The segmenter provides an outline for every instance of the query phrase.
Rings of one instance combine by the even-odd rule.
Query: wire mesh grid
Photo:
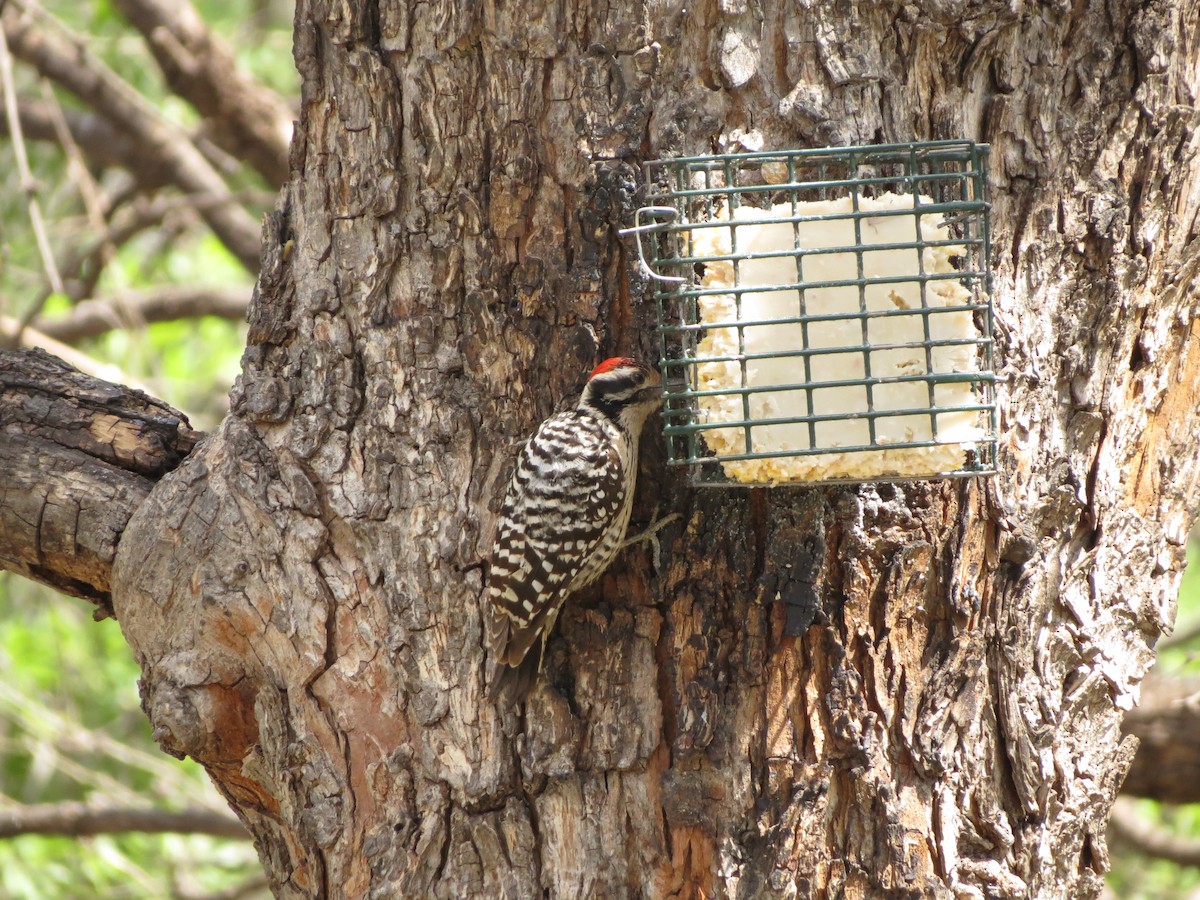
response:
[[[634,228],[642,261],[654,281],[669,463],[690,466],[698,483],[718,485],[877,481],[990,474],[995,470],[996,414],[988,207],[985,196],[987,147],[964,140],[895,145],[723,155],[659,160],[646,165],[652,205],[639,209]]]

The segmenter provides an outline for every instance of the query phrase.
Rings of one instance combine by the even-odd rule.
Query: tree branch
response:
[[[1173,633],[1162,638],[1158,641],[1157,650],[1160,654],[1164,650],[1181,646],[1194,640],[1200,636],[1200,620],[1183,623],[1176,623],[1176,629]]]
[[[151,192],[172,183],[172,172],[161,160],[146,152],[146,147],[103,117],[84,110],[64,109],[63,115],[73,139],[88,160],[98,168],[120,167],[128,171],[142,189]],[[53,112],[46,102],[19,99],[17,105],[20,123],[27,139],[45,142],[58,142],[53,119]],[[6,121],[0,121],[0,134],[10,134]]]
[[[76,802],[0,807],[0,838],[10,838],[27,834],[53,835],[79,837],[121,832],[168,833],[193,833],[246,840],[249,836],[243,825],[234,816],[199,808],[176,812],[154,809],[98,807]]]
[[[106,263],[106,247],[119,248],[138,235],[154,227],[165,233],[184,231],[200,224],[200,208],[206,204],[224,201],[197,195],[147,197],[139,193],[130,197],[124,197],[117,191],[106,200],[111,211],[106,234],[99,237],[90,237],[67,252],[61,265],[65,278],[68,297],[78,300],[92,296]],[[260,203],[259,198],[248,198],[249,202]]]
[[[63,317],[38,321],[37,328],[49,337],[69,344],[119,328],[177,319],[210,315],[233,320],[244,320],[249,302],[250,289],[232,288],[225,289],[182,286],[167,286],[145,290],[128,292],[81,302]]]
[[[0,351],[0,567],[98,604],[98,616],[111,615],[110,588],[111,565],[124,527],[159,478],[179,465],[201,437],[178,411],[144,394],[85,375],[40,350]]]
[[[1140,706],[1126,713],[1121,730],[1138,737],[1140,746],[1122,787],[1122,793],[1169,802],[1200,802],[1200,711],[1196,708],[1200,702],[1200,678],[1170,678],[1151,674],[1142,683]]]
[[[1115,842],[1124,842],[1143,854],[1171,861],[1185,866],[1200,866],[1200,842],[1181,837],[1145,819],[1134,807],[1132,802],[1125,798],[1118,798],[1112,809],[1109,827]]]
[[[144,98],[77,42],[73,43],[50,29],[32,27],[29,15],[19,11],[28,4],[10,1],[0,12],[0,18],[12,53],[36,69],[39,73],[73,93],[88,106],[108,119],[115,128],[125,131],[144,148],[145,153],[160,160],[170,173],[172,182],[187,192],[226,197],[230,192],[225,181],[188,137],[177,127],[163,119]],[[250,272],[258,271],[260,228],[248,212],[229,197],[228,202],[201,207],[201,214],[217,236]]]
[[[115,6],[142,33],[169,86],[210,121],[212,141],[232,155],[249,163],[275,188],[283,184],[288,175],[288,143],[293,115],[283,98],[239,70],[231,52],[221,40],[209,30],[192,5],[184,0],[116,0]]]

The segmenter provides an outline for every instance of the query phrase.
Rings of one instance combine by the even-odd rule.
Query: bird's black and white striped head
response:
[[[616,357],[605,360],[593,370],[581,396],[579,408],[593,410],[605,416],[634,435],[638,433],[646,419],[661,403],[660,377],[653,369],[629,357]]]

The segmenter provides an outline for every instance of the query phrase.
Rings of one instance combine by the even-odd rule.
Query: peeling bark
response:
[[[143,669],[143,701],[163,748],[201,761],[255,837],[277,896],[527,897],[1095,896],[1107,863],[1104,823],[1136,743],[1119,732],[1159,635],[1171,627],[1184,543],[1200,493],[1196,99],[1197,9],[1170,3],[1036,6],[948,3],[845,4],[716,3],[597,8],[300,1],[295,49],[304,89],[289,181],[269,222],[243,373],[221,428],[151,492],[124,533],[112,576],[114,608]],[[1005,393],[999,475],[989,481],[744,492],[699,491],[662,467],[662,442],[648,441],[637,513],[680,511],[660,559],[639,545],[563,612],[544,680],[521,715],[499,714],[483,699],[479,567],[514,444],[577,387],[595,359],[618,350],[652,357],[654,340],[642,282],[616,232],[637,204],[635,164],[642,158],[757,142],[773,147],[965,136],[991,142],[996,305]]]

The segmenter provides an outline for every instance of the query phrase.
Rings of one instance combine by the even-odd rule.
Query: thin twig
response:
[[[145,230],[159,226],[173,217],[182,217],[187,227],[200,226],[199,211],[208,204],[224,202],[226,198],[212,198],[196,195],[177,196],[161,194],[148,200],[130,185],[127,189],[119,189],[110,193],[104,202],[111,211],[107,234],[108,241],[115,247],[119,248]],[[62,266],[68,295],[76,301],[92,296],[103,269],[103,246],[98,240],[87,245],[74,248],[67,256]],[[257,191],[246,190],[232,195],[241,202],[266,205]]]
[[[84,109],[63,109],[62,114],[68,125],[73,140],[83,153],[91,167],[97,169],[124,168],[135,181],[139,188],[148,193],[175,184],[171,171],[162,161],[146,153],[146,146],[113,124],[108,118]],[[18,102],[18,110],[26,142],[41,141],[59,143],[54,122],[54,114],[44,102],[21,97]]]
[[[57,141],[67,158],[67,174],[79,191],[90,226],[100,236],[102,255],[101,263],[106,263],[115,251],[110,240],[101,202],[99,189],[84,163],[80,149],[73,137],[62,110],[47,79],[41,78],[40,85]],[[18,335],[39,316],[52,293],[66,294],[65,282],[60,271],[57,286],[50,291],[45,291],[20,315]]]
[[[64,756],[72,752],[99,753],[127,767],[134,767],[167,784],[180,782],[182,777],[178,764],[159,753],[139,748],[99,730],[87,728],[80,722],[0,682],[0,710],[4,713],[5,721],[18,721],[22,729],[36,742],[39,749],[62,750]],[[111,798],[128,798],[121,802],[132,806],[144,796],[127,785],[102,772],[93,764],[94,773],[79,781],[90,788],[103,791]],[[218,798],[213,799],[217,811],[224,811],[226,805]]]
[[[23,191],[26,196],[30,223],[48,281],[55,292],[63,292],[62,280],[49,242],[37,197],[37,186],[29,165],[18,113],[12,59],[4,32],[0,28],[0,79],[2,83],[7,119]],[[22,321],[12,337],[10,346],[16,347],[27,322]]]
[[[108,227],[103,192],[86,165],[82,151],[69,126],[63,109],[56,96],[48,79],[42,78],[40,82],[41,94],[50,118],[58,144],[62,147],[67,159],[67,172],[78,191],[83,203],[89,225],[106,244]],[[115,253],[115,248],[109,246],[110,251]]]

